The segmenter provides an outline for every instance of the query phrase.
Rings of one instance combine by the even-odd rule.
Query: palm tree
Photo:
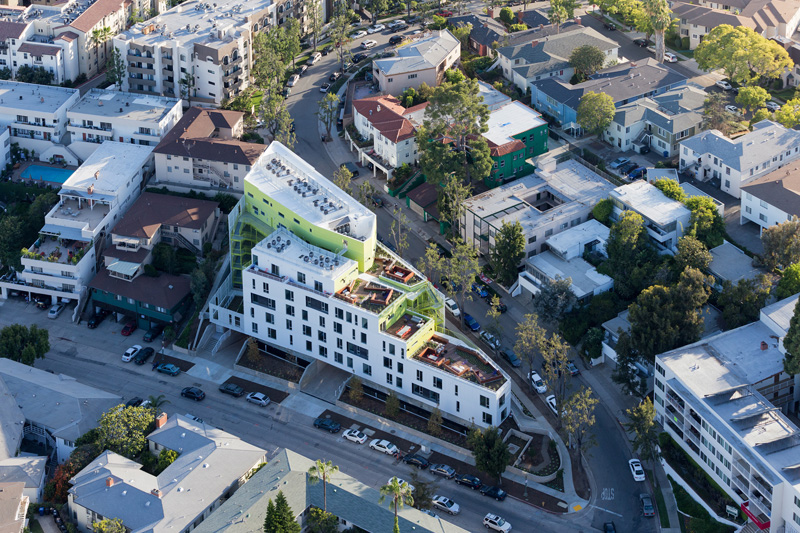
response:
[[[411,506],[414,504],[413,498],[409,484],[407,483],[400,484],[397,477],[393,477],[388,484],[381,486],[379,490],[381,495],[379,501],[382,505],[387,496],[391,498],[394,508],[394,533],[399,533],[399,525],[397,513],[398,511],[398,506],[401,507],[405,504]]]
[[[670,9],[667,0],[644,0],[643,5],[644,10],[649,18],[655,37],[656,60],[659,62],[664,62],[665,45],[664,40],[665,32],[669,27],[672,21]]]
[[[313,485],[317,483],[321,480],[323,483],[323,490],[324,506],[323,511],[327,513],[327,497],[326,488],[328,480],[339,471],[339,467],[335,465],[330,461],[322,462],[324,461],[318,459],[314,466],[310,467],[308,471],[309,478],[309,482]]]
[[[148,400],[150,403],[149,407],[154,410],[158,410],[162,406],[170,402],[166,398],[164,394],[156,396],[152,395],[148,396]]]
[[[107,55],[106,50],[106,43],[110,40],[113,35],[111,28],[105,26],[103,27],[92,30],[91,36],[90,38],[95,47],[96,57],[96,62],[98,65],[98,71],[100,67],[98,53],[98,47],[102,44],[104,48],[104,59]]]

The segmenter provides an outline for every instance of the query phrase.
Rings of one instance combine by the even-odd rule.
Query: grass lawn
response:
[[[31,533],[44,533],[42,526],[39,524],[38,520],[34,519],[30,521],[29,526]]]
[[[261,100],[263,99],[264,94],[262,90],[258,90],[252,95],[251,99],[251,103],[254,109],[256,110],[260,109]]]
[[[691,497],[685,489],[668,477],[674,493],[679,510],[692,517],[688,521],[688,525],[687,529],[691,531],[701,531],[709,533],[731,533],[736,529],[731,526],[718,522],[697,502]]]
[[[772,97],[779,99],[784,102],[785,102],[795,97],[796,92],[796,88],[788,88],[790,89],[785,89],[777,91],[771,91]]]

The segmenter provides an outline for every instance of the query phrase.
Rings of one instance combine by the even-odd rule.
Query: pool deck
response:
[[[74,172],[79,167],[56,165],[35,160],[33,161],[24,161],[19,163],[19,167],[12,170],[12,181],[33,184],[44,184],[59,189],[62,187],[63,182],[57,182],[37,179],[25,178],[22,175],[25,170],[32,166],[37,166],[48,167],[66,171]]]

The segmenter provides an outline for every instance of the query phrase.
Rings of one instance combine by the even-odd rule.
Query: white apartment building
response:
[[[753,180],[786,164],[800,155],[800,131],[789,129],[768,119],[754,125],[752,131],[735,139],[726,138],[717,130],[705,131],[680,143],[680,170],[688,172],[701,181],[719,180],[720,189],[739,199],[741,187]]]
[[[137,24],[128,30],[114,37],[113,44],[126,60],[128,75],[121,89],[127,91],[187,98],[191,102],[219,105],[223,100],[234,97],[249,86],[253,62],[252,47],[254,34],[271,24],[274,7],[271,0],[259,0],[243,3],[238,0],[220,0],[215,3],[189,0],[148,21]]]
[[[7,284],[3,289],[25,290],[34,295],[67,301],[85,298],[87,285],[96,271],[97,253],[105,248],[113,227],[139,195],[147,178],[152,172],[152,147],[108,141],[102,144],[63,184],[59,193],[60,200],[45,217],[45,222],[38,239],[22,252],[22,271],[17,274],[27,287]],[[3,290],[3,297],[7,296],[7,290]]]
[[[174,190],[185,191],[200,189],[209,190],[222,190],[240,195],[243,190],[245,177],[268,148],[263,144],[244,142],[239,139],[244,132],[243,112],[191,107],[155,148],[156,182]]]
[[[79,72],[77,42],[67,35],[62,38],[56,38],[51,34],[46,34],[33,20],[40,17],[39,12],[55,17],[60,11],[49,7],[42,10],[36,7],[30,7],[19,13],[4,13],[5,9],[0,8],[0,13],[10,20],[0,21],[0,69],[7,68],[11,71],[12,80],[16,77],[21,67],[42,68],[53,74],[53,84],[57,85],[76,78]]]
[[[421,125],[428,102],[406,109],[401,105],[399,100],[392,96],[376,96],[353,101],[354,125],[362,137],[373,141],[372,150],[359,150],[361,163],[371,162],[376,167],[375,172],[379,168],[387,174],[389,180],[394,169],[404,164],[415,165],[418,159],[415,135],[417,127]],[[351,141],[351,150],[356,145]]]
[[[666,431],[741,508],[760,531],[794,533],[800,531],[800,478],[797,473],[800,454],[800,429],[781,412],[787,409],[796,410],[798,399],[797,379],[784,373],[783,365],[784,351],[781,340],[786,335],[797,299],[793,296],[762,309],[760,321],[729,331],[656,357],[655,392],[656,417]]]
[[[436,87],[442,82],[445,72],[459,61],[461,46],[460,41],[447,30],[441,30],[432,33],[415,42],[396,48],[397,56],[386,58],[377,59],[373,61],[373,76],[383,94],[398,95],[408,88],[418,88],[423,82],[432,87]]]
[[[19,143],[20,147],[35,151],[36,154],[42,154],[55,143],[60,143],[66,131],[66,112],[81,98],[78,89],[22,83],[0,79],[0,125],[9,130],[11,143]]]
[[[494,236],[505,223],[519,222],[522,226],[526,240],[524,257],[528,258],[547,250],[546,239],[552,236],[589,220],[595,204],[608,196],[614,187],[610,182],[573,160],[558,161],[555,157],[538,161],[535,173],[474,196],[466,201],[459,231],[464,241],[471,244],[482,254],[486,256],[494,245]]]
[[[612,220],[619,220],[624,212],[630,210],[635,212],[643,217],[645,228],[653,243],[661,250],[672,250],[688,228],[692,212],[680,202],[666,197],[658,188],[644,180],[640,180],[635,182],[618,187],[611,192],[609,196],[615,206],[612,215]]]
[[[183,114],[181,100],[176,98],[137,94],[101,89],[92,89],[67,111],[67,130],[70,134],[71,143],[69,148],[83,160],[87,159],[102,142],[114,141],[155,147],[180,119]]]
[[[788,166],[774,171],[752,181],[742,187],[740,219],[740,223],[752,222],[760,226],[761,231],[773,225],[784,222],[800,215],[800,165],[793,163]]]
[[[368,387],[387,393],[393,391],[404,400],[428,410],[438,407],[446,418],[468,425],[473,422],[480,427],[500,424],[510,413],[510,381],[494,361],[470,344],[443,332],[443,297],[422,274],[376,243],[376,216],[282,145],[273,142],[267,151],[264,164],[260,162],[245,179],[245,194],[230,216],[232,274],[210,299],[211,320],[220,328],[237,331],[257,338],[263,351],[297,357],[318,366],[328,365],[360,377]],[[247,251],[247,241],[257,243]]]

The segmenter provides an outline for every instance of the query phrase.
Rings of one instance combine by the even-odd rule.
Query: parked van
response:
[[[319,52],[314,52],[316,53],[312,54],[308,62],[309,65],[313,65],[318,62],[322,58],[322,54]]]

